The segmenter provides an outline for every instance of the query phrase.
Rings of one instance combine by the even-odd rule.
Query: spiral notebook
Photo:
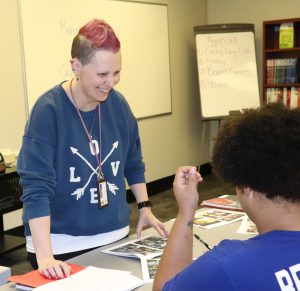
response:
[[[201,204],[202,207],[209,207],[222,209],[231,210],[243,211],[243,210],[240,204],[236,195],[222,195],[222,196],[206,200],[204,200]]]

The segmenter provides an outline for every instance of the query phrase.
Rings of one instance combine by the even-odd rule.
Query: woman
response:
[[[22,200],[24,204],[23,219],[27,244],[28,257],[33,267],[39,269],[40,273],[48,277],[61,278],[70,274],[70,267],[62,261],[92,249],[118,240],[128,235],[129,229],[129,207],[126,200],[125,177],[134,195],[141,211],[136,233],[140,237],[143,226],[152,225],[160,235],[167,236],[167,231],[162,223],[152,214],[145,183],[144,173],[145,169],[142,159],[141,148],[137,122],[126,101],[122,95],[113,89],[120,79],[121,63],[120,43],[113,30],[105,21],[94,19],[82,27],[73,41],[71,53],[71,66],[75,77],[50,89],[37,100],[26,126],[23,142],[18,161],[18,171],[23,189]]]

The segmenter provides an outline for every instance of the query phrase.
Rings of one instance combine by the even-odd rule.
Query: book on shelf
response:
[[[283,104],[287,106],[288,106],[288,102],[290,102],[290,100],[288,98],[288,92],[287,87],[284,87],[283,90]]]
[[[279,34],[279,48],[293,48],[294,46],[294,26],[292,22],[287,22],[289,23],[283,23],[280,25]]]
[[[268,59],[267,62],[267,68],[266,66],[267,72],[267,76],[266,81],[267,85],[273,85],[274,83],[274,71],[275,63],[275,59]]]
[[[266,83],[267,85],[288,84],[292,84],[297,82],[298,81],[297,72],[298,62],[298,58],[286,58],[282,59],[268,59],[266,63]]]
[[[201,204],[202,207],[207,207],[223,209],[232,210],[243,211],[243,210],[240,204],[236,195],[222,195],[222,196],[206,200],[204,200]]]
[[[267,88],[266,91],[266,103],[282,102],[283,104],[289,108],[300,108],[300,87],[283,87],[281,88]]]
[[[298,107],[300,102],[299,101],[299,88],[293,87],[292,86],[291,91],[290,104],[290,108],[296,108]]]
[[[266,91],[266,100],[267,104],[271,103],[278,102],[283,94],[281,94],[281,90],[283,89],[277,88],[267,88]]]
[[[274,84],[281,84],[285,83],[285,75],[286,69],[285,60],[283,59],[275,59],[275,69]]]

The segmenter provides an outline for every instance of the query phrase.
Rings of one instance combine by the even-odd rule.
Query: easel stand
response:
[[[202,124],[203,124],[202,128],[201,141],[201,156],[205,155],[204,154],[204,148],[205,144],[208,144],[210,149],[209,152],[210,158],[212,155],[212,148],[213,148],[212,144],[212,140],[210,137],[208,141],[207,142],[207,137],[211,131],[209,131],[211,123],[217,121],[218,123],[217,131],[218,129],[219,131],[223,117],[217,117],[219,118],[207,119],[202,119]],[[211,169],[211,164],[210,167]]]

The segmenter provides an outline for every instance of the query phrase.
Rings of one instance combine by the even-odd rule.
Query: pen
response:
[[[194,237],[198,240],[209,250],[211,250],[210,246],[204,241],[196,234],[194,234]]]

